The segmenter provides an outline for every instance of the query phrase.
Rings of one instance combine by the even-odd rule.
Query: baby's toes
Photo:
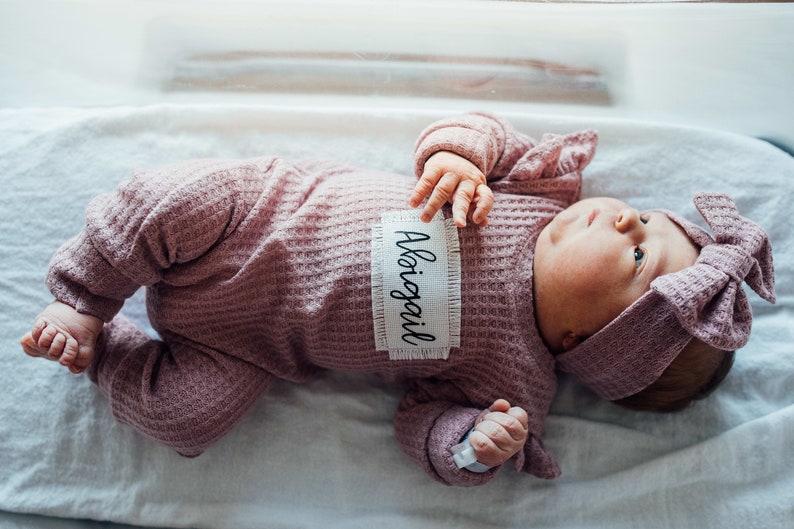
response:
[[[91,363],[93,356],[93,348],[90,346],[81,345],[78,349],[78,353],[76,358],[73,363],[69,366],[69,370],[73,373],[78,374],[84,371]]]
[[[69,371],[74,374],[79,374],[84,372],[88,366],[88,364],[84,365],[78,365],[75,364],[68,366]]]
[[[46,323],[37,323],[37,324],[33,332],[33,337],[41,351],[47,351],[58,333],[56,328]]]
[[[29,356],[39,358],[46,355],[46,351],[41,350],[37,342],[33,337],[31,333],[27,333],[20,341],[22,347],[24,352]]]
[[[46,336],[46,340],[47,358],[54,360],[58,360],[62,355],[67,342],[66,336],[56,331],[51,333],[43,333],[42,337]]]
[[[76,340],[69,336],[64,336],[64,344],[59,359],[59,363],[64,366],[72,366],[79,355],[79,346]]]
[[[64,352],[69,338],[52,324],[47,324],[38,331],[38,336],[37,341],[39,349],[44,352],[44,357],[53,360],[59,360]]]

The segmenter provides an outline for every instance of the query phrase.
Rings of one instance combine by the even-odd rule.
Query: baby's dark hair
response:
[[[723,351],[710,346],[699,340],[693,338],[676,357],[655,382],[638,393],[613,401],[619,405],[636,411],[669,412],[679,411],[697,400],[703,399],[715,390],[723,381],[732,367],[735,355],[734,351]]]

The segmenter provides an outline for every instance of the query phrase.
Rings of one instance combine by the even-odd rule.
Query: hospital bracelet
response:
[[[466,434],[462,441],[458,444],[453,446],[450,450],[453,455],[453,460],[458,468],[465,469],[477,473],[483,473],[493,468],[477,461],[475,451],[471,446],[468,439],[474,428],[471,428]]]

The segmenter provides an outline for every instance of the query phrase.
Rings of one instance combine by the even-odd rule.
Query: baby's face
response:
[[[661,275],[677,271],[693,264],[698,255],[698,249],[681,228],[661,212],[639,213],[621,201],[610,198],[592,198],[577,202],[561,213],[541,232],[535,250],[534,272],[535,280],[535,303],[539,329],[547,343],[556,352],[570,348],[602,328],[642,295],[649,290],[651,281]]]

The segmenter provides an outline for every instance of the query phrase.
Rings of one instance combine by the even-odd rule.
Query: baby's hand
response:
[[[416,185],[409,201],[410,207],[418,207],[422,199],[429,198],[421,214],[422,221],[429,222],[447,201],[452,204],[453,219],[457,227],[465,227],[467,217],[476,225],[486,226],[488,216],[494,204],[494,196],[486,181],[485,177],[477,167],[465,158],[448,151],[440,151],[431,156],[425,164],[424,171]]]
[[[468,438],[470,446],[474,449],[478,462],[491,467],[499,466],[507,461],[523,448],[528,436],[528,416],[525,410],[519,407],[512,407],[505,399],[498,399],[489,408],[481,413],[476,420],[474,430]]]

